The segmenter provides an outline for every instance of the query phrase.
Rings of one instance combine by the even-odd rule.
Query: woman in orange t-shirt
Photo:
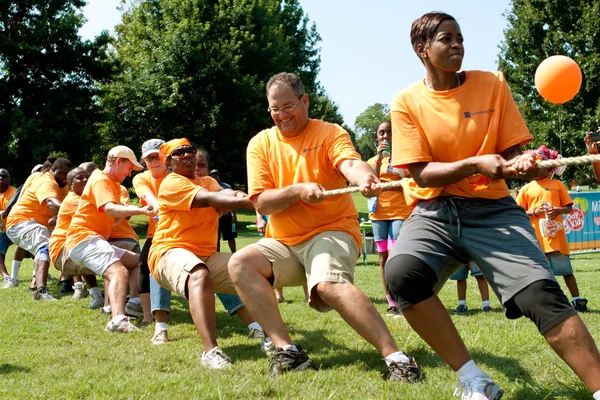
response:
[[[437,293],[454,270],[471,261],[476,262],[503,305],[507,317],[513,319],[524,315],[531,319],[555,351],[583,381],[595,398],[600,399],[600,355],[590,334],[554,278],[527,216],[510,195],[504,179],[511,177],[532,178],[539,173],[534,154],[522,154],[521,147],[532,139],[501,72],[460,71],[464,55],[463,36],[458,23],[451,15],[431,11],[413,22],[410,35],[413,48],[426,70],[426,78],[395,94],[391,105],[393,140],[393,167],[407,166],[413,180],[402,187],[409,202],[419,201],[410,217],[403,225],[385,268],[388,288],[409,324],[457,374],[463,398],[497,399],[503,394],[496,383],[475,365]]]

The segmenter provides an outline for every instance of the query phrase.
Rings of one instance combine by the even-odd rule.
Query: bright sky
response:
[[[318,78],[329,95],[338,106],[347,124],[353,127],[355,118],[369,106],[376,103],[389,103],[395,92],[424,77],[424,69],[412,49],[409,36],[412,22],[426,12],[440,10],[453,15],[460,25],[465,39],[465,57],[462,69],[496,70],[500,43],[503,39],[503,31],[506,27],[506,20],[503,15],[510,7],[510,0],[455,0],[451,2],[435,0],[299,0],[305,12],[316,25],[321,38],[321,70]],[[80,33],[85,38],[92,38],[105,28],[111,31],[120,21],[120,13],[116,8],[122,0],[89,0],[84,12],[88,21]]]

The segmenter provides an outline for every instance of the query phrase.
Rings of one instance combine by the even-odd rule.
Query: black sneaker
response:
[[[457,308],[455,309],[454,314],[461,315],[463,315],[467,313],[468,311],[468,307],[465,305],[459,304]]]
[[[419,382],[423,379],[424,375],[422,371],[417,364],[414,358],[412,358],[409,363],[399,362],[392,362],[389,366],[389,371],[388,380],[392,381],[396,381],[410,383],[415,383]]]
[[[393,317],[395,317],[397,314],[398,316],[398,308],[393,306],[390,306],[386,311],[386,316]]]
[[[493,308],[490,306],[483,306],[482,309],[482,311],[487,313],[493,311]]]
[[[573,307],[579,312],[588,312],[589,310],[587,306],[587,304],[588,300],[584,298],[579,298],[581,299],[573,300],[572,303]]]
[[[316,369],[312,361],[307,355],[306,351],[302,350],[300,346],[296,345],[299,351],[289,350],[285,350],[282,348],[278,347],[270,358],[269,373],[269,377],[275,377],[287,371],[300,371],[308,369]]]
[[[62,295],[70,293],[74,293],[74,291],[73,287],[74,283],[72,278],[68,279],[66,279],[62,281],[60,281],[59,286],[60,284],[59,294]]]

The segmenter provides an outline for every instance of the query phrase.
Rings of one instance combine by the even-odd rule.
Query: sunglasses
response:
[[[191,146],[183,146],[185,147],[180,147],[176,149],[171,153],[171,157],[178,159],[188,158],[195,157],[197,150],[195,147]]]

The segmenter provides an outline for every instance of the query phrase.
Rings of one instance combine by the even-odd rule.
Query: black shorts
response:
[[[219,218],[218,234],[218,238],[222,238],[222,240],[229,240],[237,238],[237,227],[235,232],[232,232],[232,214],[226,214]]]

